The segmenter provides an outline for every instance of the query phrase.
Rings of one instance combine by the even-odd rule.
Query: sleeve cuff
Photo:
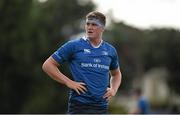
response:
[[[63,62],[61,57],[54,53],[54,54],[51,55],[51,56],[54,60],[60,64],[61,63],[62,65]]]

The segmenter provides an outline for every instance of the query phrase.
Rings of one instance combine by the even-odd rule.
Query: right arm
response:
[[[85,84],[81,82],[76,82],[72,80],[67,77],[62,73],[59,71],[58,67],[60,66],[59,63],[57,63],[51,56],[43,63],[42,67],[43,71],[48,74],[51,78],[60,83],[65,85],[70,88],[74,90],[80,95],[80,92],[84,93],[86,90],[85,86],[84,86]]]

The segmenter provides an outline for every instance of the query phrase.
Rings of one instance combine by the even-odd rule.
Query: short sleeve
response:
[[[119,66],[119,59],[117,54],[117,50],[116,52],[115,47],[112,52],[112,60],[110,66],[110,70],[114,70],[118,68]]]
[[[73,46],[74,48],[73,42],[70,41],[68,42],[63,45],[56,51],[51,55],[53,59],[59,63],[61,63],[61,64],[65,62],[66,61],[70,60],[73,54]]]

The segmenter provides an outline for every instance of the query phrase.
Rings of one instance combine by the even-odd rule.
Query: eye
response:
[[[92,23],[92,26],[97,26],[97,24],[96,23]]]
[[[89,26],[90,24],[91,23],[87,23],[85,24]]]

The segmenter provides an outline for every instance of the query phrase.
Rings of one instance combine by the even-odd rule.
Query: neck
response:
[[[92,45],[96,47],[99,46],[102,40],[102,38],[91,38],[93,39],[89,38],[89,40],[91,44]]]

